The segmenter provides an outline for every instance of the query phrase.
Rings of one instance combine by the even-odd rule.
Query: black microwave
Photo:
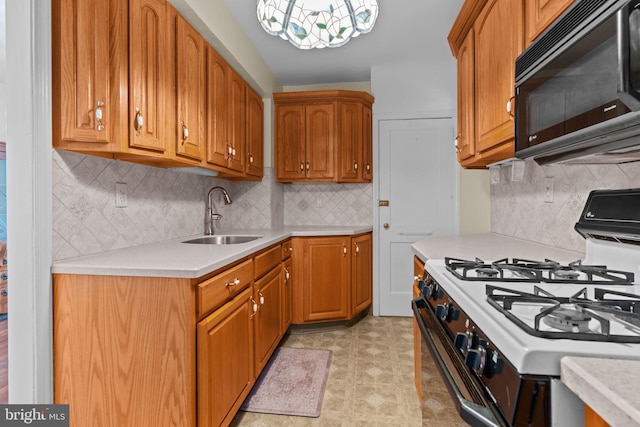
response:
[[[640,0],[577,0],[532,44],[516,60],[515,150],[517,158],[533,158],[540,164],[568,161],[590,163],[617,163],[640,160]]]

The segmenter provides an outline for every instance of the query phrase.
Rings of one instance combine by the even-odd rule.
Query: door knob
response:
[[[389,228],[389,224],[388,223],[384,223],[383,226],[386,230],[387,229]]]

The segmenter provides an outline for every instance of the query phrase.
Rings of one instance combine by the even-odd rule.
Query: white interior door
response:
[[[386,120],[379,121],[379,199],[389,201],[388,206],[380,206],[378,215],[379,257],[377,264],[379,269],[379,281],[380,315],[395,316],[410,316],[413,278],[413,256],[411,244],[429,235],[453,235],[456,230],[455,200],[457,181],[455,152],[453,148],[454,128],[453,119],[438,119]]]

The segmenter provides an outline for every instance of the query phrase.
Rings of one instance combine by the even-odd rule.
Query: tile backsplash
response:
[[[372,184],[281,184],[275,182],[273,168],[265,168],[263,181],[257,182],[234,182],[63,151],[53,150],[53,260],[57,260],[202,233],[204,229],[206,194],[211,187],[219,185],[228,190],[234,202],[225,207],[218,192],[213,194],[214,208],[223,218],[215,224],[216,231],[234,228],[256,229],[277,228],[288,225],[372,225]],[[125,208],[115,207],[115,186],[116,182],[127,183],[128,202]]]
[[[491,231],[498,233],[576,251],[584,251],[584,240],[574,229],[574,225],[578,220],[590,191],[597,189],[640,188],[640,163],[628,163],[616,165],[552,165],[540,166],[532,160],[527,160],[525,164],[525,175],[522,181],[511,181],[511,166],[503,166],[499,169],[500,173],[499,183],[491,184]],[[548,177],[553,183],[553,202],[545,202],[545,191]]]

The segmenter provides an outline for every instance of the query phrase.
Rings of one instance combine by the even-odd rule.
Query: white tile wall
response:
[[[640,187],[640,162],[615,165],[556,165],[540,166],[531,160],[527,160],[524,180],[515,182],[511,180],[511,166],[500,167],[500,183],[491,185],[491,231],[498,233],[534,241],[571,250],[584,251],[584,241],[573,228],[581,213],[590,191],[596,189],[619,189]],[[546,177],[551,177],[554,184],[553,203],[544,203],[545,182]]]
[[[62,151],[53,151],[53,244],[54,260],[90,254],[157,241],[203,233],[204,227],[206,194],[211,187],[219,185],[227,189],[234,202],[226,207],[219,193],[214,193],[214,209],[224,217],[214,225],[217,231],[232,228],[277,228],[286,225],[372,225],[372,184],[283,185],[275,182],[273,168],[265,168],[263,181],[257,182],[234,182]],[[115,208],[115,182],[127,183],[128,207]]]
[[[373,197],[372,184],[289,184],[284,187],[284,223],[291,226],[310,225],[371,225],[373,220],[372,203]]]

